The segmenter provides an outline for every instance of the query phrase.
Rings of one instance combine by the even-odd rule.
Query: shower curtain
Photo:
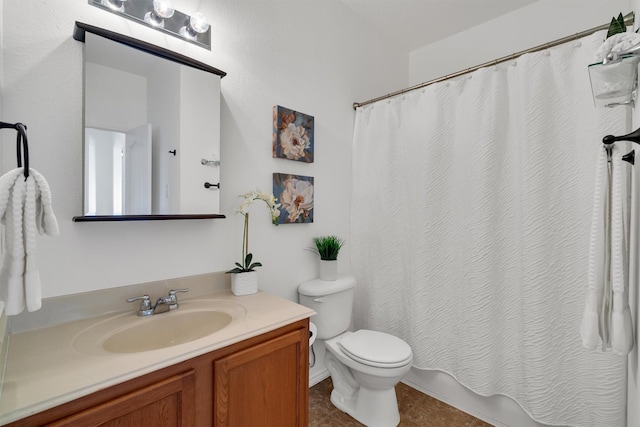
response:
[[[592,100],[587,67],[604,38],[603,31],[548,51],[524,55],[511,63],[482,69],[458,80],[440,83],[362,108],[357,110],[353,146],[351,242],[352,270],[357,279],[354,326],[388,332],[405,339],[414,351],[414,368],[445,371],[479,395],[503,394],[517,401],[534,420],[553,425],[608,427],[624,426],[626,401],[626,357],[583,349],[579,330],[586,296],[589,238],[596,159],[603,135],[627,133],[630,119],[628,108],[596,109]]]

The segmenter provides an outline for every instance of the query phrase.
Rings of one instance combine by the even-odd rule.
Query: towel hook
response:
[[[0,129],[4,129],[6,128],[13,129],[17,131],[16,147],[17,159],[17,166],[22,168],[24,159],[24,174],[25,180],[29,177],[29,164],[28,143],[27,136],[26,132],[27,126],[22,123],[17,123],[13,124],[2,122],[0,122]],[[24,157],[22,156],[24,151]]]
[[[635,143],[640,144],[640,127],[633,132],[626,135],[620,136],[607,135],[602,139],[603,143],[607,146],[619,141],[630,141]]]

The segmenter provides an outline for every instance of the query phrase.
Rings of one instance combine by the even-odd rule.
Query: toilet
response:
[[[298,289],[301,304],[313,309],[317,314],[310,318],[317,328],[316,339],[325,340],[326,351],[325,363],[330,373],[334,388],[331,394],[331,402],[339,409],[369,427],[390,427],[399,425],[400,419],[395,391],[395,386],[410,370],[413,356],[410,346],[400,338],[386,333],[368,330],[348,331],[351,320],[356,279],[351,276],[340,276],[336,281],[325,281],[317,279],[302,283]]]

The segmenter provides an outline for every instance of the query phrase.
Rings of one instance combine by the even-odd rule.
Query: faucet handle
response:
[[[176,293],[185,293],[189,291],[189,288],[186,288],[182,289],[170,290],[168,294],[168,298],[167,303],[171,304],[170,305],[171,310],[179,308],[178,307],[178,300],[176,296]]]
[[[138,316],[146,316],[152,314],[153,310],[151,306],[150,295],[144,294],[146,295],[129,298],[126,301],[130,303],[138,300],[142,300],[138,312]]]

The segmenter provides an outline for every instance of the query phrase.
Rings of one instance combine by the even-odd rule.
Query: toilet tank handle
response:
[[[314,298],[313,301],[318,303],[322,303],[326,301],[326,298],[322,297],[318,298]]]

